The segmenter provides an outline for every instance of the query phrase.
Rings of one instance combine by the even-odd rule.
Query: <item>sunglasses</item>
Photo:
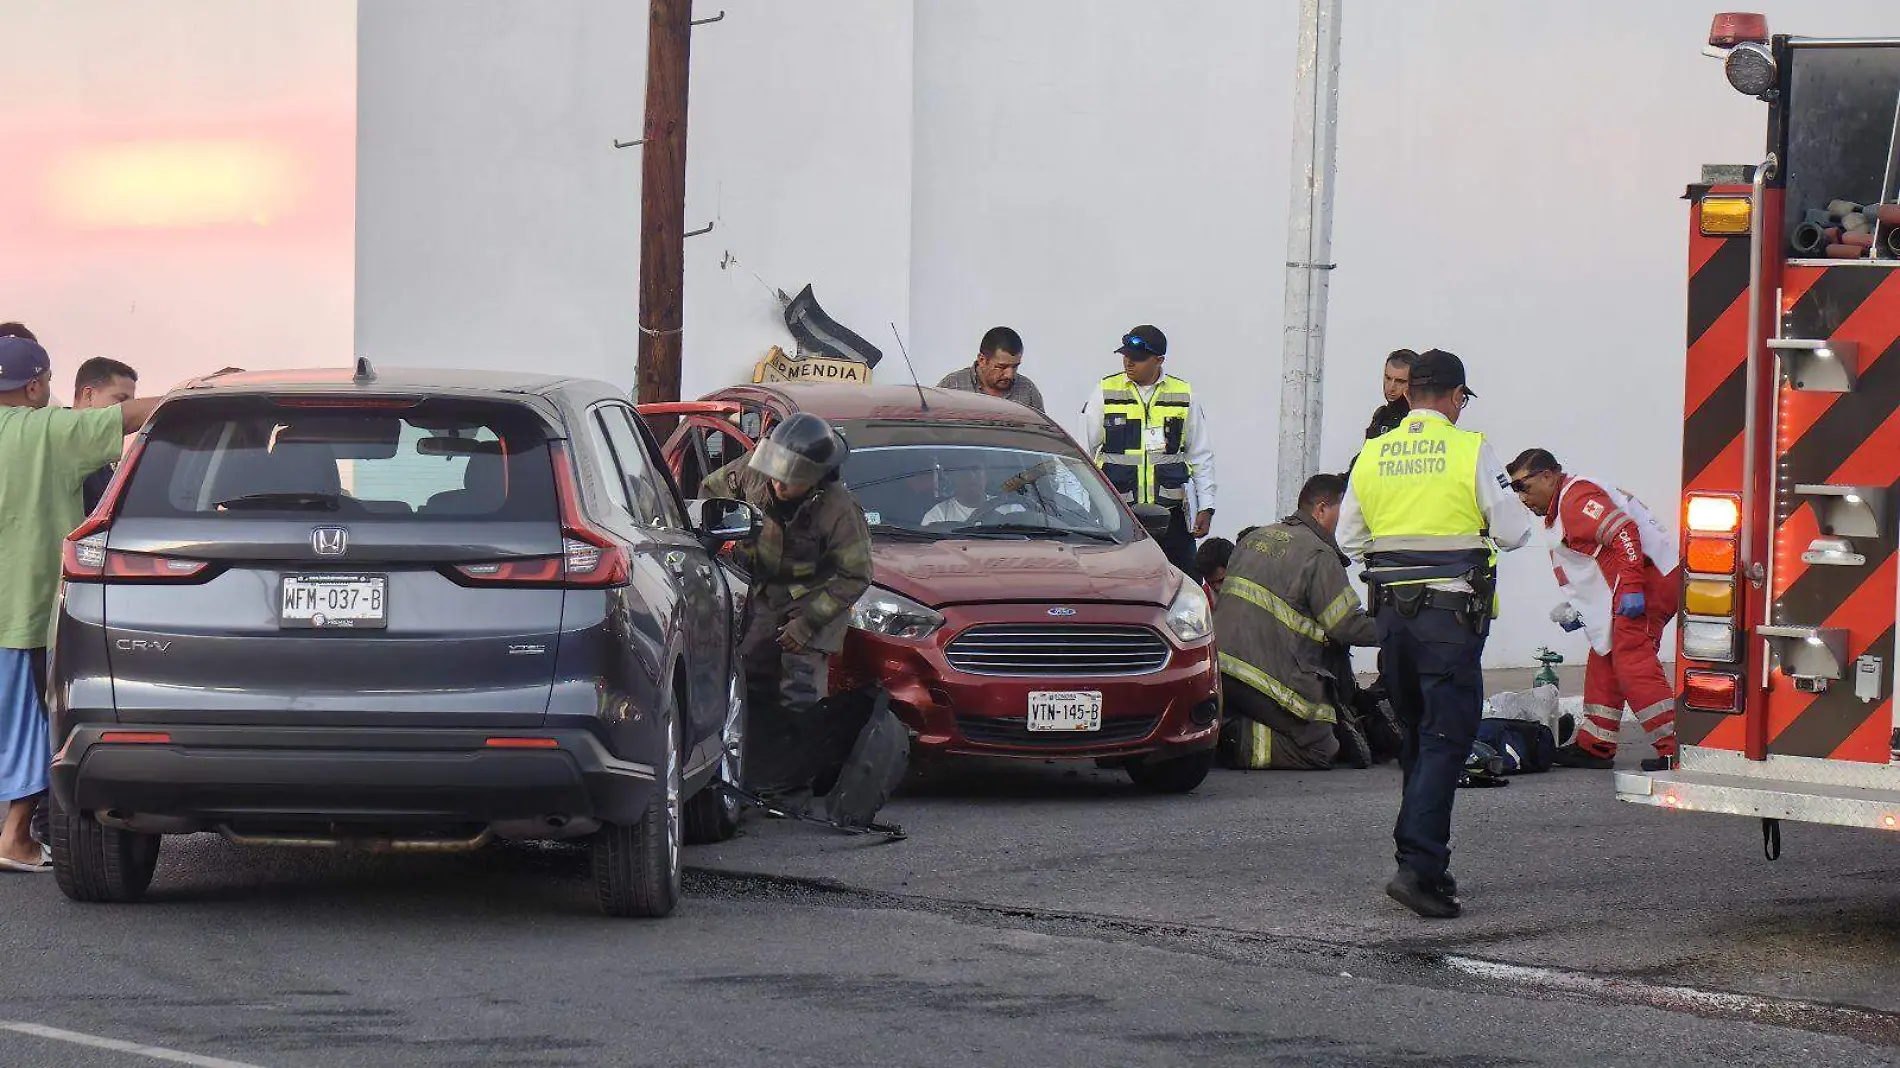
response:
[[[1136,335],[1123,336],[1122,342],[1125,347],[1136,351],[1124,354],[1136,359],[1141,360],[1153,358],[1156,354],[1148,348],[1144,339]]]
[[[1531,480],[1552,472],[1546,471],[1533,471],[1519,478],[1511,480],[1508,487],[1514,492],[1523,493]]]

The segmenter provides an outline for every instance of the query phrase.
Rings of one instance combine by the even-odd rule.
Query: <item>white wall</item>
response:
[[[877,380],[905,380],[890,322],[910,341],[912,4],[887,0],[704,0],[695,12],[701,18],[725,9],[725,20],[695,30],[690,105],[687,229],[714,222],[714,232],[688,240],[683,395],[697,396],[749,376],[753,364],[772,343],[794,349],[773,289],[794,295],[809,282],[825,312],[875,345],[890,359],[873,374]]]
[[[640,136],[644,118],[647,7],[617,0],[364,0],[360,5],[360,216],[357,273],[359,349],[379,360],[501,368],[550,367],[632,386],[637,348],[641,149],[611,146]],[[873,0],[730,0],[725,20],[693,31],[687,229],[714,221],[715,231],[688,241],[684,387],[690,397],[736,380],[773,343],[792,347],[770,287],[794,293],[809,281],[827,312],[889,351],[889,321],[907,324],[909,243],[910,6]]]
[[[718,225],[687,244],[686,393],[691,396],[740,377],[767,345],[788,342],[767,286],[792,292],[810,280],[832,314],[898,359],[886,322],[898,323],[926,380],[965,363],[986,327],[1014,325],[1027,339],[1026,368],[1059,414],[1077,410],[1127,326],[1152,321],[1169,332],[1172,370],[1194,381],[1208,404],[1220,461],[1219,533],[1272,519],[1296,0],[1019,0],[706,0],[727,19],[695,31],[687,226]],[[1324,463],[1343,467],[1374,404],[1382,354],[1395,347],[1447,347],[1464,355],[1481,396],[1468,415],[1506,457],[1537,444],[1574,467],[1621,483],[1668,515],[1678,494],[1685,280],[1683,189],[1707,162],[1750,162],[1763,150],[1762,108],[1727,89],[1718,64],[1699,55],[1712,6],[1620,0],[1564,6],[1486,0],[1352,0],[1345,14]],[[372,356],[508,366],[559,366],[629,384],[634,373],[639,158],[607,142],[637,135],[643,99],[644,5],[591,0],[363,0],[357,337]],[[1576,656],[1582,648],[1543,621],[1555,592],[1541,552],[1506,562],[1505,618],[1489,657],[1519,664],[1545,640]],[[1765,5],[1775,28],[1814,34],[1900,34],[1900,12],[1887,0],[1785,0]],[[877,377],[902,381],[896,361]]]

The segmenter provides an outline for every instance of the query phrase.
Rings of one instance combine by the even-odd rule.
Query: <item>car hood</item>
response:
[[[1093,602],[1137,603],[1167,607],[1183,578],[1152,539],[1119,546],[1081,541],[978,539],[958,539],[927,543],[879,539],[873,549],[876,583],[932,607],[979,602],[1053,601],[1071,604]]]

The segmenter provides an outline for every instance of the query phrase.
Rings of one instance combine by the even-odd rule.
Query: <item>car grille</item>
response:
[[[1160,670],[1169,661],[1170,647],[1155,630],[1140,626],[1093,625],[997,625],[976,626],[958,636],[945,650],[949,665],[960,672],[981,675],[1031,677],[1102,676],[1138,675]]]
[[[1099,731],[1029,731],[1025,717],[1007,717],[1003,718],[958,716],[955,722],[963,738],[970,743],[981,744],[1059,748],[1075,748],[1140,741],[1153,733],[1161,717],[1104,718]]]

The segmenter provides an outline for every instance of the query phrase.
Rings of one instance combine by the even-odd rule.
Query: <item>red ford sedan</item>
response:
[[[851,631],[831,670],[834,691],[881,683],[925,752],[1045,759],[1081,759],[1124,768],[1137,785],[1157,792],[1186,792],[1201,784],[1212,764],[1220,708],[1211,612],[1202,588],[1175,569],[1088,458],[1053,420],[1028,408],[983,395],[917,388],[774,384],[729,388],[698,402],[643,406],[647,415],[682,417],[665,450],[683,489],[691,497],[705,475],[743,454],[776,422],[804,410],[836,424],[852,447],[842,476],[862,504],[874,537],[875,583],[853,609]]]

